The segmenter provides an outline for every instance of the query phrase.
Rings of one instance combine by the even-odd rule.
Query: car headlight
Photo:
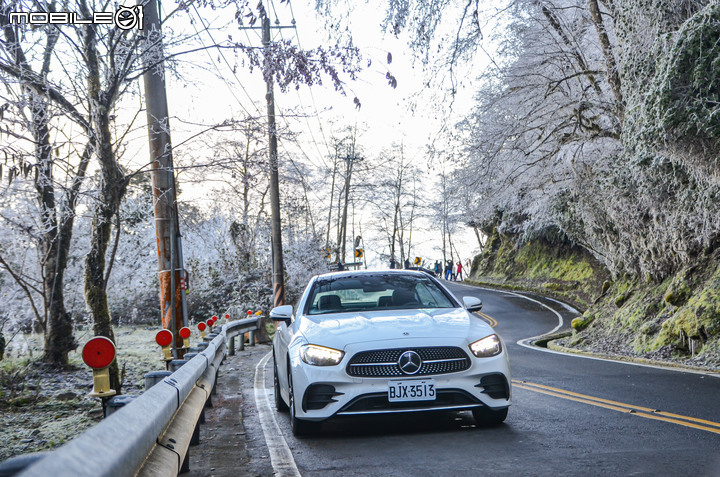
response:
[[[498,355],[502,352],[502,347],[500,339],[497,335],[493,334],[474,342],[469,345],[469,348],[476,357],[490,357]]]
[[[344,355],[344,352],[330,348],[310,344],[308,344],[301,347],[300,354],[301,359],[307,364],[317,366],[328,366],[337,365],[342,359]]]

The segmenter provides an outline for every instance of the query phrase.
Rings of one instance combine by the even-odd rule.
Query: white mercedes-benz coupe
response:
[[[334,416],[427,411],[450,411],[471,410],[478,425],[497,425],[505,420],[511,401],[509,360],[503,341],[486,322],[471,312],[481,310],[482,302],[477,298],[464,296],[462,304],[436,279],[423,272],[405,270],[349,271],[325,274],[312,278],[294,309],[289,305],[275,307],[269,317],[278,324],[273,343],[275,404],[278,411],[289,411],[293,435],[302,435],[318,431],[320,422]]]

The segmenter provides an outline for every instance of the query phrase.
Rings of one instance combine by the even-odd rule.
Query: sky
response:
[[[357,81],[346,83],[346,97],[329,86],[304,87],[284,93],[277,91],[275,99],[281,127],[283,114],[300,112],[308,116],[299,120],[291,120],[293,129],[300,132],[301,159],[316,166],[329,163],[329,143],[333,122],[358,126],[363,132],[360,139],[364,154],[374,154],[401,141],[408,157],[417,158],[424,166],[426,145],[436,139],[444,123],[450,125],[465,113],[471,102],[471,90],[461,87],[453,105],[453,116],[446,116],[438,98],[425,86],[426,74],[421,64],[409,54],[405,39],[383,34],[380,26],[384,13],[378,2],[356,2],[350,19],[354,43],[372,64],[361,73]],[[171,123],[173,146],[182,154],[185,139],[196,132],[197,127],[183,122],[211,123],[230,117],[242,117],[249,114],[260,117],[265,115],[265,84],[258,69],[252,73],[240,65],[232,71],[237,64],[235,56],[228,52],[221,54],[213,50],[198,54],[203,66],[193,66],[190,60],[181,79],[168,74],[168,99],[171,116],[178,119]],[[315,2],[294,2],[286,5],[275,1],[276,10],[271,11],[271,19],[286,27],[295,18],[296,29],[273,29],[273,40],[289,39],[307,49],[327,43],[327,34],[311,6]],[[232,37],[234,41],[260,46],[260,32],[256,30],[241,30],[230,19],[202,10],[194,13],[195,25],[186,27],[201,29],[203,23],[218,29],[209,34],[202,34],[203,41],[208,44]],[[437,229],[420,222],[413,232],[413,256],[420,256],[431,262],[442,257]],[[461,229],[453,238],[456,247],[464,262],[479,251],[474,231]],[[371,266],[387,266],[378,261],[377,253],[381,247],[366,240],[366,255]],[[205,192],[196,187],[188,188],[181,185],[185,200],[202,201]],[[398,79],[397,89],[390,88],[385,75],[389,71]],[[424,178],[428,191],[434,178],[429,172]],[[363,105],[358,109],[352,101],[357,96]],[[280,143],[280,153],[286,146],[290,150],[293,146]],[[357,217],[367,227],[368,218]],[[392,54],[392,62],[388,64],[388,53]],[[139,149],[136,154],[147,154]],[[174,4],[162,6],[170,9]]]

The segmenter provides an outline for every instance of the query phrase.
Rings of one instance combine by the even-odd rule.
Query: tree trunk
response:
[[[54,188],[52,148],[49,140],[50,134],[47,119],[47,108],[43,99],[30,92],[33,127],[33,135],[36,141],[37,172],[35,183],[43,227],[40,243],[45,316],[45,339],[43,361],[55,367],[64,367],[67,363],[68,353],[77,347],[73,334],[73,325],[64,303],[63,280],[67,262],[69,239],[63,235],[72,231],[58,225]]]
[[[609,38],[603,20],[597,0],[588,0],[588,4],[591,17],[597,31],[599,40],[605,59],[608,80],[615,98],[618,118],[622,125],[624,115],[624,103],[621,88],[621,82],[617,65]]]
[[[92,226],[90,251],[86,257],[84,283],[85,299],[94,323],[94,335],[106,337],[115,343],[106,287],[105,260],[111,237],[112,225],[112,218],[118,211],[127,186],[126,178],[120,170],[116,163],[109,139],[109,126],[106,130],[108,136],[98,145],[102,174],[101,196],[95,210]],[[117,360],[110,365],[110,387],[120,393],[120,379]]]
[[[31,111],[31,132],[35,141],[36,173],[34,182],[41,218],[42,229],[40,234],[39,247],[41,252],[40,265],[42,276],[44,313],[43,328],[45,333],[43,360],[54,367],[64,367],[67,363],[68,353],[77,347],[73,334],[73,325],[64,303],[64,274],[67,264],[77,194],[87,167],[86,154],[82,159],[72,186],[66,194],[66,204],[59,217],[56,205],[53,172],[54,164],[50,139],[49,116],[46,99],[42,94],[30,87],[24,87],[29,102]],[[15,29],[11,25],[3,12],[1,22],[7,50],[11,52],[13,61],[18,68],[21,76],[31,69],[17,37]],[[43,62],[39,76],[45,80],[50,70],[50,59],[58,38],[57,33],[49,33],[43,53]]]
[[[103,336],[115,342],[106,288],[107,277],[105,260],[111,237],[112,219],[118,212],[127,187],[128,181],[117,162],[114,151],[110,125],[110,106],[114,100],[113,94],[101,90],[101,78],[97,53],[97,40],[95,26],[90,25],[84,29],[83,44],[88,69],[87,74],[88,91],[90,102],[94,144],[101,172],[100,191],[93,218],[90,247],[85,263],[84,289],[86,302],[94,323],[94,332],[96,336]],[[117,360],[110,365],[110,387],[120,394],[121,386]]]

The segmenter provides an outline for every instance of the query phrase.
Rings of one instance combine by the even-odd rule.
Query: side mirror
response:
[[[285,322],[288,327],[292,320],[293,307],[290,305],[283,305],[278,307],[273,308],[270,312],[270,319],[277,322]]]
[[[483,305],[481,300],[479,298],[467,296],[463,296],[463,303],[466,309],[470,312],[480,311]]]

